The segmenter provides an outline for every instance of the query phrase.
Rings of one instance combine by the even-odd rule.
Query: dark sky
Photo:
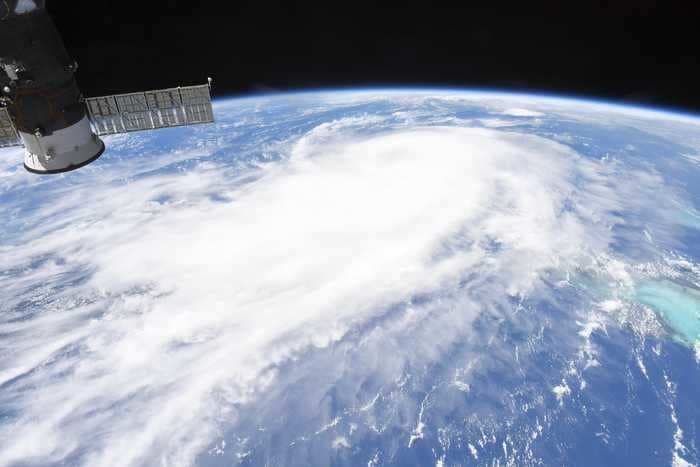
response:
[[[699,48],[700,2],[657,2],[646,0],[527,2],[461,2],[465,7],[437,7],[431,2],[366,7],[355,1],[325,2],[325,7],[302,3],[264,1],[248,2],[236,0],[195,2],[179,0],[71,1],[49,0],[48,5],[71,53],[80,64],[79,81],[86,96],[204,82],[211,74],[217,95],[238,94],[276,90],[383,85],[433,85],[525,90],[584,95],[700,111],[700,55]]]

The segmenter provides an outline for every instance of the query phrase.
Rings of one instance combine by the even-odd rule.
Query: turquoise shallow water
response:
[[[682,340],[691,345],[700,339],[700,293],[696,290],[676,284],[670,281],[662,281],[658,282],[648,282],[636,288],[635,297],[637,301],[653,308],[663,320]]]

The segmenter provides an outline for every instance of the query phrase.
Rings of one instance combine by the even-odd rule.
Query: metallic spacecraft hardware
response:
[[[83,98],[74,76],[79,66],[69,57],[59,34],[45,8],[43,0],[0,0],[0,147],[25,146],[24,166],[28,171],[43,174],[61,173],[79,168],[94,161],[103,153],[105,146],[99,136],[137,131],[214,122],[210,93],[211,77],[207,84],[89,98]]]
[[[85,99],[89,118],[93,124],[97,135],[103,135],[202,123],[208,123],[213,121],[213,116],[210,98],[210,91],[209,84],[201,85],[99,97]]]

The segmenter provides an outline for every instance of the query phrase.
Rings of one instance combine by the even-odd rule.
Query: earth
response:
[[[39,177],[23,171],[21,148],[0,152],[0,466],[121,466],[186,465],[353,466],[581,465],[688,466],[700,463],[700,130],[700,119],[684,114],[558,97],[426,89],[326,91],[226,99],[215,102],[216,124],[106,137],[107,151],[97,162],[69,174]]]

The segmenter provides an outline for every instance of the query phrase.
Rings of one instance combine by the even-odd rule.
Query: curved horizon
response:
[[[340,87],[322,87],[306,89],[259,91],[243,94],[227,94],[213,97],[213,103],[218,103],[222,101],[269,98],[321,94],[369,94],[373,93],[410,94],[430,92],[435,93],[485,95],[515,98],[536,98],[540,100],[583,104],[591,106],[612,108],[614,109],[665,115],[669,117],[674,117],[700,124],[700,110],[696,111],[685,109],[678,109],[670,106],[632,103],[622,100],[593,96],[542,91],[533,91],[533,92],[492,88],[448,86],[436,86],[428,85],[424,86],[402,85],[394,86],[381,85],[375,86]]]

